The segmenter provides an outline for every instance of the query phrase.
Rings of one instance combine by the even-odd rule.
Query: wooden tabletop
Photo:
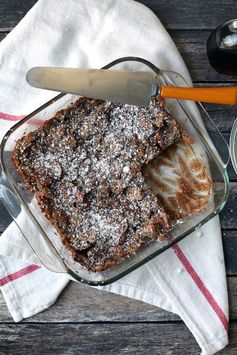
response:
[[[200,349],[188,329],[178,316],[141,302],[91,289],[76,283],[71,283],[63,292],[56,303],[50,309],[15,325],[0,294],[0,354],[28,354],[31,350],[36,354],[110,354],[115,353],[128,354],[198,354]],[[139,2],[145,4],[157,14],[175,42],[188,67],[195,85],[227,85],[233,82],[236,86],[237,77],[229,77],[217,74],[209,65],[206,53],[206,41],[211,31],[220,24],[232,18],[237,17],[237,0],[144,0]],[[221,213],[221,220],[229,294],[230,308],[230,344],[221,354],[237,354],[237,202],[237,178],[232,167],[228,167],[232,186],[227,205]],[[0,41],[4,38],[34,4],[37,0],[0,0]],[[230,130],[237,113],[235,108],[208,104],[204,106],[228,141]],[[0,233],[4,230],[11,221],[4,208],[0,204]]]

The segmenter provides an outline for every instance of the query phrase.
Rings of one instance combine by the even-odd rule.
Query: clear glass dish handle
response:
[[[19,203],[17,201],[14,195],[10,189],[7,186],[3,178],[0,175],[0,199],[10,213],[10,214],[13,218],[17,218],[21,211],[21,207]]]
[[[22,223],[17,223],[18,219],[22,219],[22,216],[27,213],[21,209],[22,207],[2,176],[0,176],[0,199],[5,207],[12,217],[14,222],[21,232],[23,236],[27,242],[33,253],[39,261],[39,265],[41,264],[50,270],[57,273],[66,273],[67,271],[65,267],[57,255],[51,252],[46,244],[44,239],[38,233],[36,239],[31,236],[36,231],[29,217],[27,220],[27,227],[28,233],[21,230]],[[40,252],[39,250],[38,245],[42,246]],[[39,239],[41,239],[41,243],[39,243]],[[34,244],[37,243],[37,246]],[[27,239],[30,238],[30,240]]]

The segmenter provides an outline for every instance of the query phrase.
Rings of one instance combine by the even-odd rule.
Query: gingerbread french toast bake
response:
[[[13,161],[19,173],[29,189],[33,192],[44,214],[56,229],[66,247],[71,251],[73,258],[90,271],[103,271],[111,267],[137,251],[140,247],[154,240],[160,240],[166,237],[170,229],[169,215],[145,181],[141,169],[181,137],[181,128],[165,107],[164,100],[155,96],[148,107],[139,107],[86,98],[81,98],[67,108],[58,112],[42,126],[18,140],[13,153]]]

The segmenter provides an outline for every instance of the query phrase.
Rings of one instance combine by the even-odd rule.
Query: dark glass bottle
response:
[[[211,34],[208,39],[207,44],[207,52],[210,64],[217,72],[226,74],[231,75],[237,75],[237,18],[229,21],[220,26],[215,30]]]

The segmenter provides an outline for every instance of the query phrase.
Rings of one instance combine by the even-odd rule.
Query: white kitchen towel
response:
[[[161,68],[177,71],[191,83],[187,69],[173,42],[158,19],[148,8],[132,0],[40,0],[0,44],[0,128],[1,137],[12,124],[54,96],[55,93],[31,88],[25,81],[25,74],[31,66],[100,67],[117,58],[130,55],[146,58]],[[147,302],[178,314],[190,329],[202,350],[202,354],[213,354],[228,344],[228,301],[222,243],[219,220],[217,216],[200,229],[169,250],[137,270],[116,282],[101,289]],[[0,238],[0,287],[10,311],[15,321],[28,317],[50,306],[68,282],[68,277],[53,273],[40,266],[38,261],[15,224],[11,224]]]

